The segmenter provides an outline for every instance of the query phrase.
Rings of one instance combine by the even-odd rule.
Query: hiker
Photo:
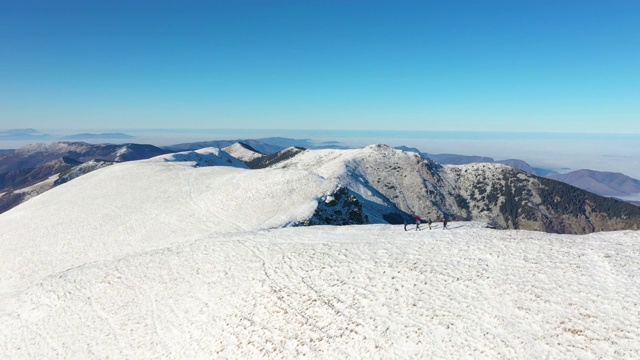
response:
[[[421,222],[421,219],[418,217],[415,218],[416,224],[416,231],[420,230],[419,229],[419,226]]]
[[[407,224],[408,224],[406,219],[402,219],[404,220],[404,230],[407,231]]]
[[[432,228],[432,222],[430,218],[428,218],[427,221],[429,229],[430,231]]]
[[[447,228],[447,218],[445,217],[443,221],[443,230]]]

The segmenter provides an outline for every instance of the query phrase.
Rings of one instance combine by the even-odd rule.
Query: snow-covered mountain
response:
[[[284,169],[299,169],[312,172],[346,186],[362,202],[365,214],[370,213],[369,222],[401,222],[413,215],[433,219],[448,219],[489,221],[497,227],[536,230],[566,233],[587,233],[595,231],[640,228],[640,210],[627,203],[597,196],[562,183],[528,174],[503,164],[485,163],[462,165],[442,165],[413,152],[394,149],[384,145],[373,145],[362,149],[342,150],[297,150],[294,155],[270,164],[269,168]]]
[[[0,198],[0,213],[1,213],[17,205],[54,187],[58,178],[58,174],[64,173],[78,166],[82,163],[70,158],[62,157],[62,158],[50,161],[41,166],[34,168],[23,168],[14,170],[0,175],[0,194],[3,194]]]
[[[640,231],[603,232],[580,236],[516,230],[495,231],[478,222],[451,222],[446,232],[438,222],[432,230],[404,231],[402,226],[387,225],[291,227],[298,224],[338,221],[367,216],[369,220],[381,218],[384,209],[421,206],[408,194],[444,201],[440,208],[452,211],[462,208],[448,192],[486,181],[510,182],[501,177],[513,170],[518,183],[535,181],[504,165],[444,166],[410,153],[375,145],[364,149],[337,151],[300,151],[293,157],[262,169],[248,169],[221,150],[213,149],[111,165],[71,180],[0,215],[0,359],[57,358],[502,358],[640,358],[640,327],[637,323],[637,302],[640,286],[636,271],[640,266]],[[389,195],[406,193],[407,200]],[[335,219],[346,208],[351,214]]]
[[[232,145],[222,148],[222,150],[228,153],[234,157],[246,163],[261,158],[266,155],[256,150],[250,146],[241,142],[237,142]]]
[[[267,156],[257,156],[252,160],[243,162],[224,151],[212,148],[162,155],[153,161],[187,162],[199,167],[223,165],[242,168],[282,170],[274,174],[294,169],[312,174],[332,183],[330,191],[326,189],[315,194],[317,209],[305,218],[297,219],[298,223],[321,224],[382,223],[400,223],[415,216],[425,219],[474,220],[490,222],[494,227],[536,230],[565,233],[586,233],[605,230],[638,229],[640,225],[640,209],[620,201],[599,197],[555,181],[536,177],[501,164],[441,165],[414,152],[397,150],[384,145],[374,145],[359,149],[336,149],[314,150],[292,147]],[[250,148],[238,144],[227,149],[242,156],[253,156]],[[64,182],[49,178],[44,184],[55,185]],[[73,174],[87,173],[79,170]],[[37,189],[48,189],[45,185]]]
[[[189,151],[212,147],[224,149],[237,143],[241,143],[263,154],[272,154],[286,148],[286,146],[274,145],[274,144],[262,142],[261,139],[243,139],[239,140],[218,140],[177,144],[164,147],[166,149],[171,152],[184,151]]]
[[[196,167],[221,166],[230,166],[240,168],[248,168],[243,162],[227,153],[217,148],[205,148],[194,151],[187,151],[158,156],[153,160],[163,160],[166,162],[187,162],[192,164]]]
[[[72,180],[78,177],[107,166],[113,165],[115,162],[104,160],[91,160],[84,163],[82,163],[66,171],[62,172],[57,175],[57,179],[54,181],[54,185],[57,186]]]
[[[0,174],[0,189],[11,188],[18,188],[35,183],[54,174],[57,174],[70,169],[78,165],[82,164],[82,162],[66,157],[60,157],[62,158],[55,159],[35,168],[20,168],[15,170]]]
[[[81,175],[115,162],[144,159],[166,153],[166,151],[151,145],[128,144],[122,145],[109,145],[101,144],[95,145],[82,142],[58,142],[46,144],[32,144],[6,154],[0,154],[0,195],[0,213],[9,209],[32,197],[47,191],[53,187]]]
[[[94,171],[52,189],[4,213],[0,219],[0,241],[4,250],[23,254],[6,260],[4,272],[0,272],[0,293],[4,285],[28,283],[33,276],[41,277],[41,269],[73,267],[82,262],[95,261],[105,256],[120,257],[147,247],[150,240],[156,248],[192,239],[190,229],[204,227],[215,233],[225,233],[249,230],[277,228],[310,220],[318,206],[318,198],[333,193],[338,186],[334,182],[305,171],[248,170],[242,162],[219,150],[209,149],[196,152],[186,152],[133,162],[119,163]],[[68,251],[67,242],[83,242],[84,250],[90,254]],[[69,233],[68,237],[61,237],[56,241],[49,239],[52,233]],[[27,230],[30,242],[14,235]],[[166,236],[165,222],[171,223],[170,236]],[[51,217],[52,210],[61,215]],[[39,254],[43,246],[49,250]]]
[[[143,159],[167,153],[167,151],[151,145],[133,144],[116,145],[106,144],[90,144],[82,142],[55,142],[51,143],[40,143],[28,145],[6,154],[0,154],[0,173],[4,173],[23,168],[33,168],[41,166],[46,163],[64,157],[70,158],[82,162],[97,159],[113,161],[127,161]]]
[[[306,150],[305,148],[297,147],[289,147],[275,153],[254,159],[246,164],[253,169],[258,169],[265,168],[283,161],[293,157]]]

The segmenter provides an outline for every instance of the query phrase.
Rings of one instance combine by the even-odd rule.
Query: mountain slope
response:
[[[566,183],[601,196],[615,196],[622,197],[633,195],[640,194],[640,180],[633,179],[626,175],[619,173],[603,172],[585,169],[562,174],[558,174],[555,170],[540,168],[534,168],[524,161],[519,159],[495,160],[488,157],[459,155],[451,154],[429,154],[420,152],[420,150],[399,145],[398,149],[415,152],[444,164],[457,165],[479,163],[498,163],[505,164],[533,175],[546,177]]]
[[[375,217],[369,221],[399,223],[413,215],[440,221],[445,217],[450,219],[490,221],[495,227],[538,230],[552,232],[584,233],[607,230],[640,228],[640,209],[624,202],[597,196],[562,183],[534,176],[502,164],[484,163],[461,165],[441,165],[412,152],[401,151],[384,145],[373,145],[362,149],[342,150],[304,150],[285,160],[271,164],[270,168],[285,169],[299,169],[313,172],[325,178],[334,180],[354,192],[365,208],[382,215],[382,219]]]
[[[464,204],[473,219],[490,219],[497,227],[536,230],[551,232],[584,234],[592,232],[619,229],[640,229],[640,209],[625,202],[596,195],[558,181],[531,175],[504,165],[490,164],[472,164],[459,166],[448,166],[451,181],[458,185],[460,203]]]
[[[247,162],[248,166],[253,169],[259,169],[268,167],[286,160],[291,158],[305,151],[307,149],[298,147],[290,147],[269,155],[263,157],[259,157]]]
[[[447,187],[439,172],[440,165],[415,153],[396,150],[384,145],[373,145],[362,149],[338,150],[306,150],[289,159],[271,165],[271,168],[284,169],[299,169],[316,173],[324,178],[333,179],[358,194],[361,200],[367,202],[367,206],[385,215],[382,219],[370,219],[374,222],[384,221],[402,223],[403,214],[415,214],[424,217],[437,217],[441,212],[450,213],[455,212],[455,205],[442,193],[441,188]]]
[[[217,148],[205,148],[194,151],[186,151],[165,155],[161,155],[155,158],[156,161],[161,160],[168,162],[187,162],[196,167],[223,166],[229,166],[239,168],[247,168],[247,166],[241,161],[227,153]]]
[[[69,172],[73,169],[78,167],[81,163],[73,159],[64,157],[50,162],[36,168],[25,168],[14,170],[4,174],[0,174],[0,195],[0,213],[4,212],[17,205],[51,189],[57,185],[59,174]]]
[[[0,252],[9,257],[0,274],[0,293],[6,285],[28,283],[55,269],[69,268],[84,262],[97,261],[103,257],[122,256],[150,247],[155,248],[193,240],[199,236],[191,230],[204,227],[212,233],[220,233],[275,228],[303,222],[312,218],[322,197],[338,190],[335,183],[303,171],[246,170],[239,160],[231,166],[198,166],[198,161],[183,161],[179,156],[167,161],[167,155],[151,159],[117,164],[97,170],[54,188],[4,213],[0,218]],[[82,253],[71,251],[67,247],[82,242]],[[52,233],[70,233],[54,242],[50,238]],[[204,155],[211,164],[218,155],[211,152]],[[17,235],[29,228],[29,242]],[[226,164],[227,155],[220,151],[221,163]],[[50,216],[53,208],[60,216]],[[169,235],[166,228],[167,223],[172,224]]]
[[[5,211],[21,203],[62,183],[93,170],[118,161],[127,161],[147,158],[166,153],[166,151],[151,145],[128,144],[122,145],[96,145],[80,142],[57,142],[48,144],[35,144],[29,145],[7,154],[0,154],[0,194],[4,194],[0,199],[0,213]],[[87,166],[79,166],[84,162],[88,162]],[[78,167],[71,173],[73,167]]]
[[[171,152],[197,150],[197,149],[214,147],[215,148],[223,148],[228,147],[240,142],[263,154],[271,154],[279,151],[285,148],[284,146],[274,145],[262,142],[260,140],[246,139],[240,140],[218,140],[177,144],[165,147],[167,149]]]
[[[82,162],[97,159],[113,161],[127,161],[143,159],[167,153],[169,152],[151,145],[131,144],[118,145],[102,144],[90,144],[82,142],[55,142],[46,144],[33,144],[25,146],[7,154],[0,154],[0,173],[4,173],[23,168],[34,168],[42,165],[50,161],[66,157]]]
[[[264,154],[256,150],[250,146],[241,142],[237,142],[232,145],[222,148],[222,150],[228,153],[234,157],[246,163],[257,159],[265,156]]]
[[[0,189],[9,188],[19,188],[40,181],[60,172],[66,171],[82,163],[72,158],[64,157],[48,162],[35,168],[21,168],[6,173],[0,174]]]
[[[632,178],[621,173],[603,172],[583,169],[563,174],[550,175],[547,177],[567,183],[579,188],[604,196],[626,196],[640,193],[640,181]]]

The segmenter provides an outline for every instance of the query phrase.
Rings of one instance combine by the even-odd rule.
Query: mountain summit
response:
[[[298,169],[312,172],[341,184],[356,194],[367,212],[373,215],[368,221],[375,222],[399,222],[412,216],[418,216],[435,220],[449,219],[486,221],[499,228],[525,229],[565,233],[587,233],[595,231],[640,228],[640,209],[627,203],[613,199],[601,197],[554,180],[538,177],[502,164],[484,163],[461,165],[441,165],[416,153],[394,149],[385,145],[372,145],[362,149],[344,150],[306,150],[284,160],[270,165],[274,169]]]

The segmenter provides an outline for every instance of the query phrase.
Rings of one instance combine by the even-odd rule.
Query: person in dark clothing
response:
[[[446,216],[443,221],[443,230],[446,229],[447,229],[447,221],[448,223]]]
[[[416,231],[420,230],[419,229],[419,226],[421,222],[421,219],[418,217],[415,218],[416,224]]]
[[[407,226],[408,224],[406,219],[404,219],[404,230],[407,231]]]
[[[430,218],[429,217],[427,221],[428,225],[430,231],[432,228],[432,222]]]

